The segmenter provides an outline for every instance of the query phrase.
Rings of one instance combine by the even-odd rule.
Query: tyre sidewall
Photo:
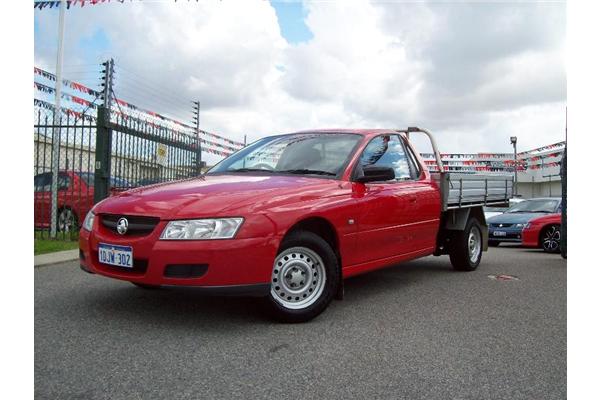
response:
[[[474,218],[470,218],[467,223],[464,230],[456,233],[454,240],[454,248],[451,253],[450,256],[453,266],[456,270],[467,271],[474,271],[478,266],[481,260],[483,251],[483,233],[479,222]],[[474,226],[479,232],[481,244],[479,254],[476,262],[473,262],[470,257],[468,244],[469,234]]]

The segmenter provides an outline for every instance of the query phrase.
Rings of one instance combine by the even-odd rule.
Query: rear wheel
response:
[[[560,252],[560,239],[561,241],[560,232],[560,225],[551,225],[543,229],[541,236],[541,244],[544,252],[551,253],[556,253]]]
[[[455,270],[466,271],[472,271],[476,269],[480,262],[483,248],[482,243],[482,231],[480,223],[475,218],[471,218],[467,223],[464,231],[455,232],[451,241],[451,245],[449,253],[451,262]]]
[[[327,242],[316,234],[309,232],[300,231],[291,234],[282,244],[281,249],[274,262],[271,279],[271,290],[268,297],[268,303],[275,317],[283,322],[305,322],[319,315],[330,303],[341,280],[337,259],[333,250]]]

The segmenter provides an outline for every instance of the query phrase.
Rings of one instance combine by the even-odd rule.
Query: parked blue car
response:
[[[493,247],[498,246],[500,243],[505,242],[520,244],[522,240],[522,231],[529,221],[540,216],[561,212],[561,198],[534,198],[517,203],[502,214],[491,217],[487,221],[489,229],[489,235],[488,244]]]

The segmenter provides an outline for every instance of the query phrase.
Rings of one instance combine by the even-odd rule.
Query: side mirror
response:
[[[383,167],[377,166],[370,165],[363,167],[363,176],[358,177],[355,181],[363,183],[379,181],[387,181],[395,179],[395,172],[393,168],[389,167]]]

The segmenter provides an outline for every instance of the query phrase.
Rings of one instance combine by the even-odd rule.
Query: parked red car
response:
[[[346,130],[302,132],[263,138],[222,161],[202,177],[130,190],[99,202],[87,216],[80,232],[80,262],[85,271],[128,281],[145,288],[162,286],[192,286],[210,293],[230,293],[263,295],[277,318],[293,322],[306,321],[321,313],[335,296],[343,295],[343,278],[424,256],[448,254],[455,269],[469,271],[476,269],[487,246],[487,230],[482,205],[505,202],[511,197],[511,176],[486,175],[432,174],[407,139],[407,131],[429,134],[440,168],[441,160],[432,136],[425,130],[410,128],[402,131],[384,130]],[[458,191],[458,180],[468,180],[468,192]]]
[[[542,248],[545,252],[554,253],[560,253],[560,243],[561,213],[555,213],[530,220],[523,229],[522,234],[522,245],[525,247],[531,247]]]
[[[57,226],[58,231],[67,232],[79,229],[79,224],[92,207],[94,203],[94,173],[86,172],[64,171],[58,173],[58,203]],[[46,228],[50,227],[51,207],[52,172],[45,172],[34,176],[34,223],[36,228]],[[129,183],[125,180],[117,178],[111,178],[111,195],[130,188]]]

